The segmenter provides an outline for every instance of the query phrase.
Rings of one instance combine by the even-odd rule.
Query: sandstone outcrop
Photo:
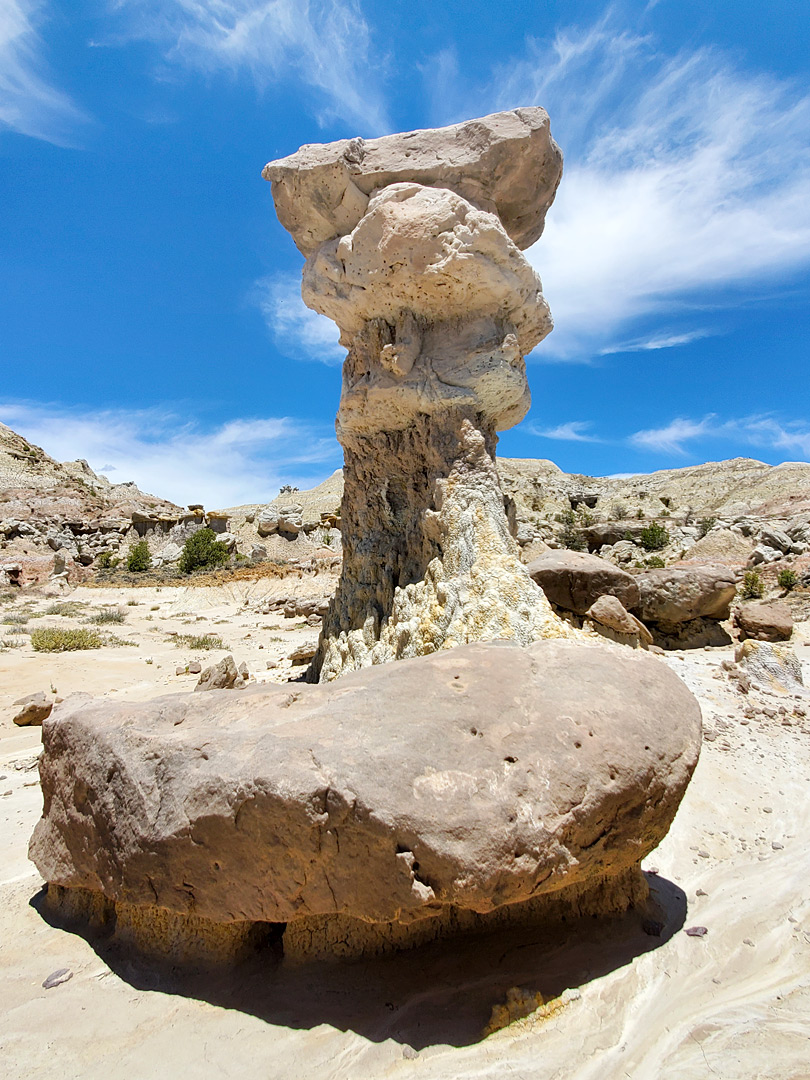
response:
[[[741,604],[734,613],[734,621],[740,630],[742,639],[750,638],[767,642],[785,641],[791,638],[793,631],[793,617],[787,604],[776,602],[748,601]]]
[[[342,574],[309,675],[327,681],[349,670],[496,636],[523,642],[569,634],[522,567],[495,466],[496,433],[522,420],[531,402],[523,357],[553,328],[539,278],[519,249],[537,238],[561,174],[561,154],[551,139],[544,110],[520,109],[441,130],[307,147],[266,167],[279,217],[306,256],[301,293],[307,305],[336,321],[347,350],[336,430],[346,456],[341,514]]]
[[[726,567],[696,567],[653,569],[640,574],[636,579],[639,591],[639,603],[634,609],[644,622],[671,624],[683,623],[700,618],[723,620],[729,617],[731,603],[735,597],[737,584],[735,575]]]
[[[58,708],[44,724],[41,774],[45,807],[31,843],[30,855],[48,882],[136,909],[142,926],[169,913],[222,926],[284,923],[291,938],[301,928],[339,941],[354,932],[363,949],[369,940],[407,942],[408,927],[453,912],[485,914],[553,895],[596,890],[594,903],[620,906],[639,896],[637,864],[665,835],[696,762],[701,738],[700,707],[678,677],[649,655],[586,642],[543,641],[524,649],[505,642],[472,645],[431,656],[351,673],[335,684],[251,687],[238,696],[226,693],[179,695],[145,703],[103,702]]]
[[[553,604],[566,610],[584,615],[600,597],[607,595],[616,597],[622,606],[629,610],[637,607],[639,600],[639,590],[633,575],[594,555],[566,550],[550,550],[528,564],[529,574]]]

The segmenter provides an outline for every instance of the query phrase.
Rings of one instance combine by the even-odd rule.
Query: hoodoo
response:
[[[308,306],[336,321],[347,350],[336,430],[345,455],[342,513],[343,566],[339,587],[326,619],[310,678],[328,681],[352,669],[495,637],[524,643],[568,634],[520,562],[495,464],[496,433],[521,421],[530,405],[524,358],[553,328],[539,277],[520,251],[539,237],[562,172],[562,155],[550,135],[548,115],[542,108],[523,108],[441,129],[309,146],[265,168],[280,219],[306,256],[301,293]]]

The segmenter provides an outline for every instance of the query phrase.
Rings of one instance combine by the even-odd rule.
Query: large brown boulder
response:
[[[555,639],[523,648],[510,643],[478,644],[348,674],[334,684],[258,685],[237,696],[226,692],[170,696],[144,703],[99,701],[56,711],[43,727],[42,783],[45,807],[29,847],[31,857],[47,882],[99,893],[114,901],[229,923],[255,921],[289,924],[300,918],[341,913],[372,922],[407,923],[454,908],[483,913],[568,886],[587,885],[635,868],[666,834],[697,760],[701,738],[700,707],[686,687],[664,664],[645,653]]]
[[[584,615],[599,597],[605,595],[615,596],[627,611],[635,608],[639,600],[639,591],[634,577],[629,573],[594,555],[567,550],[549,550],[528,564],[529,574],[551,602],[565,610]]]
[[[696,566],[687,568],[670,568],[649,570],[638,575],[636,579],[639,591],[639,602],[632,610],[645,622],[652,622],[672,625],[702,618],[721,620],[728,618],[731,604],[736,594],[736,578],[734,572],[725,566]]]
[[[793,634],[793,618],[788,605],[777,602],[749,601],[741,604],[735,611],[734,620],[741,632],[741,639],[751,638],[756,640],[773,642],[788,640]]]

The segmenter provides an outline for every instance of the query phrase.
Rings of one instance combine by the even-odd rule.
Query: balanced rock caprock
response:
[[[520,250],[538,239],[562,173],[562,155],[550,135],[548,116],[542,108],[522,108],[440,129],[306,147],[265,167],[279,218],[306,257],[301,293],[307,305],[337,322],[347,351],[336,428],[345,456],[341,529],[343,556],[341,576],[308,677],[325,682],[353,669],[501,636],[528,644],[542,638],[571,636],[521,564],[495,465],[496,432],[518,424],[531,405],[524,358],[553,328],[539,277]]]
[[[167,697],[150,702],[63,703],[44,723],[41,774],[45,809],[31,842],[30,855],[48,884],[52,904],[100,916],[131,936],[140,951],[183,957],[238,952],[264,931],[282,934],[287,956],[372,953],[424,942],[445,934],[538,915],[623,910],[645,897],[639,863],[665,836],[696,763],[701,739],[700,707],[685,686],[663,663],[649,655],[591,642],[544,641],[525,648],[508,641],[478,644],[355,672],[329,684],[270,685]]]

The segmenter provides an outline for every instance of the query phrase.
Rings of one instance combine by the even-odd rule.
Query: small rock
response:
[[[63,968],[52,972],[41,984],[43,988],[48,989],[53,988],[69,981],[73,976],[73,972],[67,968]]]
[[[217,664],[210,666],[201,673],[199,681],[195,687],[195,691],[203,691],[225,689],[233,689],[238,680],[242,686],[243,680],[232,656],[228,655]]]
[[[188,670],[190,674],[200,674],[202,670],[202,664],[198,661],[192,661],[188,666]]]
[[[17,700],[12,704],[23,707],[13,716],[13,723],[18,726],[41,726],[44,719],[50,715],[54,703],[42,691]]]
[[[686,929],[685,932],[687,936],[694,937],[702,937],[704,936],[709,932],[705,926],[694,926]]]
[[[664,928],[664,924],[659,921],[648,919],[642,921],[642,931],[649,936],[660,937],[661,934]]]
[[[743,943],[748,946],[750,947],[754,947],[754,944],[752,940],[748,938],[744,939],[743,938]]]
[[[316,654],[318,645],[316,641],[306,642],[294,649],[288,654],[288,658],[294,664],[301,664],[309,662]]]
[[[176,666],[176,675],[178,676],[186,674],[187,670],[185,666]]]
[[[764,813],[770,814],[773,812],[771,807],[764,807],[762,808]]]
[[[266,660],[266,666],[267,670],[270,670],[278,668],[279,662],[275,660]]]
[[[771,846],[774,851],[784,850],[784,845],[780,842],[774,841]]]
[[[700,888],[696,890],[696,896],[704,897],[709,895],[708,894],[708,893],[704,891],[704,890]]]

